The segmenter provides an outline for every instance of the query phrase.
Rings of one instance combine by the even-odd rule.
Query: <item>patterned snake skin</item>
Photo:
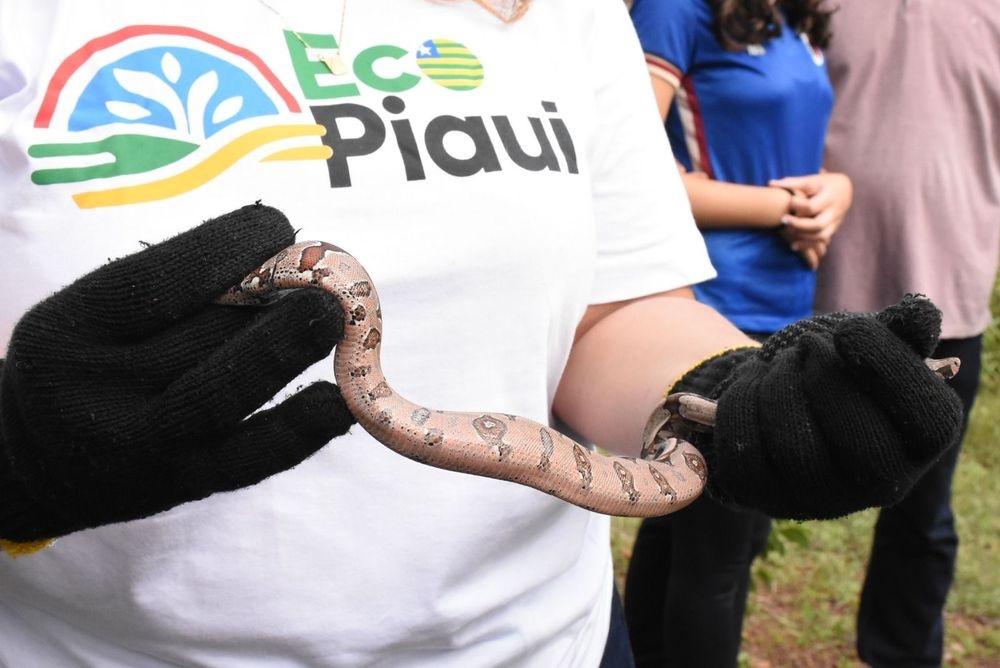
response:
[[[403,456],[435,467],[516,482],[548,493],[575,505],[604,514],[637,517],[660,516],[679,510],[697,498],[704,488],[707,473],[705,461],[695,447],[679,436],[694,430],[710,429],[714,423],[716,403],[694,394],[673,394],[652,416],[645,430],[642,459],[608,456],[597,453],[550,428],[526,418],[498,412],[471,413],[434,410],[411,402],[390,388],[380,366],[382,315],[375,288],[367,272],[354,257],[338,247],[321,241],[300,242],[274,256],[217,301],[226,304],[253,304],[267,301],[282,290],[317,286],[337,297],[345,313],[345,333],[334,354],[334,373],[349,408],[364,429],[380,442]],[[957,360],[928,360],[928,365],[945,378],[957,371]]]
[[[334,375],[349,408],[363,428],[382,444],[409,458],[435,467],[516,482],[543,491],[580,507],[606,514],[642,517],[663,515],[685,507],[702,492],[707,472],[703,457],[691,444],[670,434],[670,415],[665,415],[659,429],[648,431],[642,459],[606,456],[590,450],[547,426],[528,419],[499,412],[468,413],[437,410],[418,405],[399,395],[386,381],[379,362],[383,331],[382,316],[375,288],[367,272],[352,255],[331,244],[315,241],[298,243],[271,258],[218,301],[230,304],[261,303],[284,289],[318,287],[336,296],[345,313],[345,333],[334,354]],[[695,416],[714,413],[712,402],[692,395],[685,403]]]

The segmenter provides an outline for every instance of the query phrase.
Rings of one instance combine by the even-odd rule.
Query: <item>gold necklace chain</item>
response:
[[[343,38],[346,22],[346,12],[347,0],[342,0],[340,23],[337,38],[337,46],[332,54],[319,54],[318,58],[332,74],[339,76],[348,73],[348,68],[342,56]],[[299,33],[290,27],[288,21],[281,12],[264,0],[257,1],[277,16],[283,24],[306,49],[315,49]]]

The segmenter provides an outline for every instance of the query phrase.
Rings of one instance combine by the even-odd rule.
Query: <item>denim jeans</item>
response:
[[[599,668],[635,668],[634,662],[625,621],[624,613],[620,597],[613,585],[611,617],[607,642]]]

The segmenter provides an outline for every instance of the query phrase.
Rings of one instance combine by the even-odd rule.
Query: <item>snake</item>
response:
[[[670,514],[692,503],[703,492],[708,474],[705,458],[684,436],[696,431],[710,431],[715,422],[715,401],[692,393],[671,394],[653,413],[644,430],[640,457],[615,456],[591,449],[545,424],[501,411],[463,412],[427,408],[400,395],[386,380],[380,361],[383,327],[381,307],[373,281],[358,259],[339,247],[323,241],[302,241],[286,248],[262,264],[216,301],[225,305],[251,305],[269,302],[288,289],[319,288],[336,297],[344,313],[344,335],[334,351],[334,375],[349,410],[366,432],[383,445],[412,460],[441,469],[520,483],[593,512],[622,517],[652,517]],[[957,359],[924,361],[940,376],[949,377],[957,371]]]

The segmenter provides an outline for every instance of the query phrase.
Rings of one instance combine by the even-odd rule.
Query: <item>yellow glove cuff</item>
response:
[[[690,373],[699,367],[712,360],[733,351],[761,347],[761,343],[752,342],[744,344],[736,345],[721,349],[695,363],[674,380],[674,381],[668,388],[664,394],[664,402],[669,395],[674,393],[676,386]]]
[[[6,552],[12,559],[42,551],[56,542],[56,539],[46,539],[30,542],[17,542],[0,539],[0,552]]]

